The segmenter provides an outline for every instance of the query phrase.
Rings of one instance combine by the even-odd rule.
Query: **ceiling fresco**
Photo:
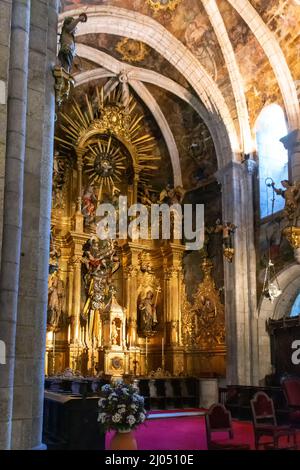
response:
[[[237,131],[239,131],[236,102],[232,85],[221,47],[201,0],[91,0],[87,2],[80,0],[61,0],[61,11],[67,11],[76,8],[99,5],[119,7],[139,12],[152,18],[161,24],[187,47],[217,84],[226,102]],[[235,58],[242,80],[249,114],[250,126],[254,137],[255,123],[262,108],[273,101],[283,105],[283,99],[275,75],[266,55],[249,27],[227,0],[216,0],[235,54]],[[252,5],[272,32],[281,46],[294,81],[300,93],[300,45],[299,41],[300,27],[300,0],[250,0]],[[185,78],[167,61],[154,50],[145,44],[127,38],[106,34],[88,34],[78,37],[78,41],[107,53],[120,61],[126,62],[131,65],[155,71],[172,79],[195,94]],[[189,167],[188,178],[192,182],[198,165],[183,142],[192,141],[204,124],[196,113],[189,107],[180,102],[170,94],[154,86],[147,86],[164,113],[173,132],[181,157]],[[78,71],[96,67],[90,62],[82,59],[77,62]],[[216,162],[214,154],[214,163],[206,173],[212,174]]]
[[[108,34],[89,34],[78,37],[77,42],[97,49],[109,54],[116,59],[127,63],[133,66],[146,68],[162,74],[172,79],[186,88],[192,90],[186,79],[166,60],[157,52],[143,43],[119,36]]]

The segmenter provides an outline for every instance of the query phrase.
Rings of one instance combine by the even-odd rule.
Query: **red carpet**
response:
[[[135,433],[139,450],[207,450],[206,440],[204,416],[195,416],[193,417],[172,418],[164,419],[153,419],[146,421],[145,425],[141,425]],[[252,423],[246,422],[240,422],[233,420],[234,442],[245,444],[250,444],[252,450],[254,448],[254,439]],[[109,449],[109,442],[113,433],[108,433],[106,437],[106,448]],[[226,434],[216,434],[213,436],[218,439],[225,438]],[[297,436],[298,447],[300,450],[300,432]],[[283,437],[280,446],[284,446],[286,441]]]

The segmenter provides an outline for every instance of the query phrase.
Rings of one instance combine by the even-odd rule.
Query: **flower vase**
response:
[[[122,430],[116,431],[116,432],[112,438],[110,444],[110,449],[113,450],[137,450],[137,443],[134,434],[132,430],[128,429],[129,430]]]

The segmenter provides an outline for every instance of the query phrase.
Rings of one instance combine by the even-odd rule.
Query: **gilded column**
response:
[[[126,283],[124,291],[126,294],[126,298],[124,304],[126,311],[129,329],[128,340],[128,344],[134,347],[137,345],[137,298],[138,298],[137,293],[138,289],[137,280],[137,276],[139,269],[139,255],[142,250],[140,246],[133,243],[130,241],[126,247],[126,252],[124,253],[125,275],[125,283]]]
[[[76,232],[83,232],[83,223],[84,219],[81,211],[82,209],[82,174],[83,160],[84,150],[82,149],[76,149],[77,159],[77,208],[75,216],[75,228]]]
[[[69,309],[71,306],[71,311],[69,311],[69,315],[71,314],[70,348],[70,366],[73,368],[79,368],[79,361],[82,350],[84,346],[83,342],[84,340],[81,330],[80,320],[81,308],[81,270],[82,248],[83,241],[79,240],[74,240],[75,244],[72,266],[71,277],[73,279],[72,286],[70,282],[70,292],[68,301]]]
[[[138,188],[139,176],[138,172],[135,172],[134,176],[133,187],[133,204],[136,204],[137,202],[138,192]]]

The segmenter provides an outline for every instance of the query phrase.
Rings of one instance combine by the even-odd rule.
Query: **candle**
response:
[[[71,326],[69,323],[68,328],[68,343],[70,343],[71,333]]]

